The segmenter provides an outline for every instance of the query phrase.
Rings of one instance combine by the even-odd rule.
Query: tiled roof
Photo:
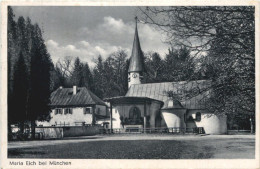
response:
[[[84,87],[79,87],[77,88],[77,92],[74,96],[73,93],[73,89],[71,88],[59,88],[52,93],[51,96],[51,101],[50,106],[55,107],[77,106],[79,106],[96,105],[94,104],[102,105],[106,105],[104,102],[93,93],[86,88]]]
[[[210,91],[208,90],[204,90],[206,89],[210,86],[211,82],[207,80],[199,80],[197,81],[193,81],[185,82],[187,81],[175,82],[151,83],[143,84],[137,84],[131,85],[131,86],[126,95],[126,96],[145,97],[163,101],[163,102],[167,102],[168,99],[170,99],[167,95],[167,91],[172,91],[182,98],[183,99],[179,100],[184,108],[191,109],[201,109],[205,108],[205,98],[210,96]],[[183,97],[190,93],[197,93],[188,97]]]

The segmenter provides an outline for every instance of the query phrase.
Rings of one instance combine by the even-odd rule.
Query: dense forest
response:
[[[143,12],[143,19],[146,23],[164,27],[163,23],[156,19],[155,13],[164,12],[167,19],[173,23],[165,23],[165,29],[170,37],[175,37],[175,39],[169,40],[169,46],[174,46],[165,51],[165,56],[161,56],[156,52],[150,52],[144,53],[145,69],[143,76],[143,83],[199,80],[204,79],[212,80],[214,84],[210,90],[214,89],[215,95],[209,102],[208,108],[212,111],[228,114],[231,118],[243,119],[254,116],[255,111],[254,48],[254,34],[250,33],[254,28],[254,21],[252,18],[253,9],[249,8],[243,9],[227,9],[231,14],[222,13],[220,8],[205,8],[201,9],[190,8],[179,10],[183,8],[171,8],[168,10],[157,8],[146,8]],[[8,9],[8,124],[18,123],[22,129],[26,121],[31,121],[31,126],[35,126],[34,122],[36,119],[43,120],[49,113],[49,109],[48,105],[51,92],[55,90],[60,86],[67,87],[71,87],[74,85],[81,87],[86,87],[102,99],[115,96],[121,96],[125,95],[128,89],[128,73],[129,57],[125,51],[121,50],[112,53],[105,59],[102,55],[96,56],[96,63],[94,68],[90,68],[87,62],[83,62],[76,56],[65,56],[56,63],[52,62],[51,57],[47,50],[40,27],[36,24],[32,24],[30,18],[18,17],[17,22],[11,6]],[[189,38],[188,36],[200,37],[210,36],[209,41],[205,46],[190,46],[185,43],[185,39]],[[196,54],[203,50],[204,48],[206,52],[198,57]],[[230,17],[226,22],[224,14]],[[214,12],[219,16],[213,17]],[[231,28],[235,25],[237,25],[236,29]],[[176,13],[182,13],[182,17]],[[216,32],[212,31],[216,26]],[[197,23],[200,19],[202,23]],[[193,29],[194,25],[198,28]],[[244,29],[248,31],[243,33]],[[210,13],[207,15],[203,13]],[[200,26],[204,24],[203,28]]]
[[[88,63],[84,63],[77,57],[74,61],[72,58],[74,57],[66,57],[58,61],[54,67],[53,75],[52,80],[54,84],[54,89],[58,88],[59,86],[70,87],[74,85],[81,87],[86,87],[92,91],[101,98],[105,98],[117,96],[121,96],[125,95],[128,89],[128,74],[129,56],[127,56],[126,51],[120,50],[110,54],[104,61],[102,56],[97,56],[96,65],[93,69],[89,69]],[[170,49],[164,58],[164,60],[157,52],[152,52],[144,53],[145,68],[145,72],[143,72],[143,83],[149,83],[169,81],[179,81],[183,80],[192,79],[206,78],[206,76],[193,76],[200,73],[195,73],[195,64],[193,60],[190,56],[190,51],[185,48],[181,48],[178,50]]]

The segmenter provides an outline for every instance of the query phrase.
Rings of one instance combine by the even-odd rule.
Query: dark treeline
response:
[[[41,30],[37,24],[32,24],[30,18],[24,19],[23,17],[19,17],[17,21],[13,20],[15,16],[11,7],[8,7],[8,118],[9,130],[10,128],[10,124],[14,123],[18,123],[21,131],[23,134],[24,122],[31,122],[32,130],[32,137],[34,137],[35,129],[35,120],[37,119],[42,120],[49,112],[49,107],[48,107],[51,88],[51,82],[50,75],[53,68],[53,65],[43,40]]]
[[[89,68],[88,63],[83,63],[78,57],[73,60],[72,57],[66,57],[62,60],[60,60],[56,63],[53,74],[53,80],[55,84],[54,90],[60,86],[67,87],[71,87],[74,85],[81,87],[86,87],[96,94],[96,95],[102,99],[117,96],[121,96],[125,95],[128,89],[128,75],[129,57],[124,50],[120,50],[111,54],[105,59],[102,58],[102,56],[98,56],[95,67],[92,69]],[[145,68],[145,72],[143,72],[143,83],[167,82],[178,81],[190,80],[205,79],[207,76],[202,76],[196,68],[195,60],[191,57],[190,52],[187,48],[184,47],[177,50],[172,48],[168,50],[168,53],[162,58],[158,53],[154,52],[149,52],[144,54]]]

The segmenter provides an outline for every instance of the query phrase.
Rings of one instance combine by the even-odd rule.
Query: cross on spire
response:
[[[139,17],[135,16],[136,25],[137,27],[138,18]]]

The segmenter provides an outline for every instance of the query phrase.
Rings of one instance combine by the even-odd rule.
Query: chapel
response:
[[[211,97],[211,92],[207,89],[210,85],[212,81],[205,80],[172,82],[150,83],[143,83],[142,81],[144,69],[144,58],[138,34],[137,21],[136,17],[136,23],[134,39],[128,72],[128,91],[125,96],[114,97],[105,99],[105,100],[109,105],[110,121],[109,128],[114,129],[119,129],[125,131],[142,131],[144,132],[166,128],[170,132],[183,132],[194,131],[194,129],[200,129],[200,133],[213,134],[225,134],[227,131],[227,117],[222,115],[222,116],[207,111],[206,106],[207,98]],[[177,95],[179,99],[168,97],[167,91],[171,91]]]

